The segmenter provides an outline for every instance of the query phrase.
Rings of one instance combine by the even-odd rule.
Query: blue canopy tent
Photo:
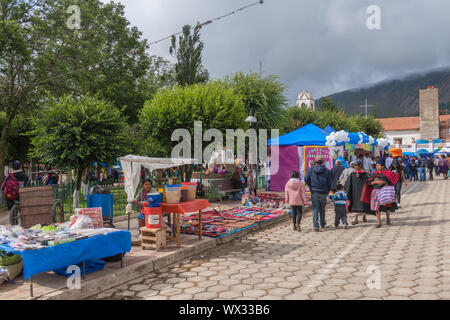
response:
[[[327,127],[323,129],[325,131],[329,134],[333,132],[336,132],[335,128],[334,130],[329,124]]]
[[[298,148],[300,146],[325,146],[328,133],[322,129],[313,124],[309,124],[294,131],[277,138],[272,139],[268,141],[268,146],[279,146],[279,150],[276,152],[279,154],[278,161],[278,165],[273,167],[273,160],[271,155],[270,191],[284,191],[285,184],[288,181],[293,170],[301,172]]]
[[[429,151],[425,149],[421,149],[417,151],[416,154],[429,154]]]
[[[269,146],[275,145],[284,146],[325,146],[326,141],[326,137],[329,133],[313,124],[309,124],[307,125],[287,134],[274,139],[269,140],[268,143]]]
[[[415,152],[402,152],[403,155],[409,157],[416,155],[413,153]]]

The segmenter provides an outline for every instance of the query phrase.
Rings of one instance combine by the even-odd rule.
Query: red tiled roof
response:
[[[388,118],[376,119],[382,124],[384,131],[397,131],[416,130],[420,130],[420,117],[400,117],[398,118]],[[450,121],[450,115],[442,115],[438,117],[440,122],[440,127],[446,126],[447,121]]]
[[[420,130],[420,117],[401,117],[399,118],[390,118],[376,119],[382,124],[384,131],[393,131],[416,130]]]

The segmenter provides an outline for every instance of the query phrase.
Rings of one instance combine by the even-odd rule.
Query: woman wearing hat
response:
[[[354,166],[354,171],[350,175],[347,180],[345,186],[349,202],[348,211],[354,213],[355,219],[352,223],[354,225],[358,224],[358,217],[361,213],[363,216],[363,222],[367,222],[366,214],[370,214],[374,215],[376,213],[370,209],[370,205],[369,196],[365,197],[366,191],[365,187],[369,177],[369,173],[362,168],[362,163],[359,159],[353,162]],[[366,197],[367,199],[363,201]]]
[[[400,178],[398,174],[391,172],[393,171],[386,170],[385,161],[382,157],[377,164],[377,170],[374,175],[371,176],[368,181],[368,184],[373,187],[371,198],[371,210],[376,211],[377,220],[377,224],[376,228],[381,228],[381,212],[386,212],[386,224],[389,225],[391,224],[390,217],[390,213],[395,211],[398,207],[394,196],[394,201],[391,203],[382,205],[380,204],[379,195],[381,189],[385,186],[394,186]]]

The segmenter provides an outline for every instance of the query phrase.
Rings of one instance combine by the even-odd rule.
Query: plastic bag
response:
[[[90,217],[83,215],[77,215],[79,216],[75,216],[74,218],[76,217],[76,221],[72,224],[70,228],[71,230],[84,229],[94,229],[94,225],[92,220]]]

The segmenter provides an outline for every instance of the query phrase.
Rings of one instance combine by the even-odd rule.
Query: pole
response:
[[[262,76],[262,60],[260,60],[260,80]]]

